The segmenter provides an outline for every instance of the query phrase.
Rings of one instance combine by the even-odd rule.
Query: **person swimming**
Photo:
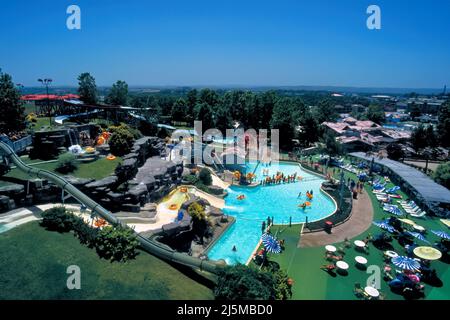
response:
[[[297,198],[300,198],[302,194],[301,190],[298,194]]]
[[[236,252],[237,250],[236,246],[234,245],[232,249],[233,252]]]

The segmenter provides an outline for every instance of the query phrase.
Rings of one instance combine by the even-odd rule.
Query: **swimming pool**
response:
[[[246,172],[255,172],[258,181],[264,178],[262,170],[268,170],[269,177],[279,171],[287,175],[295,173],[303,178],[302,181],[277,185],[249,187],[233,186],[227,189],[229,194],[225,199],[224,213],[236,218],[236,222],[232,225],[210,249],[207,254],[209,258],[214,260],[223,259],[229,264],[246,263],[256,246],[260,238],[262,221],[266,221],[269,216],[274,218],[274,224],[288,224],[291,217],[293,223],[300,223],[305,222],[307,216],[309,222],[316,221],[332,214],[336,208],[334,201],[319,189],[324,179],[305,171],[296,163],[281,162],[267,167],[261,164],[251,162],[246,164]],[[304,210],[297,205],[308,200],[305,193],[312,189],[314,197],[310,207]],[[242,194],[246,196],[244,200],[238,200],[237,196]],[[232,251],[233,246],[236,246],[237,251]],[[303,193],[298,197],[299,192]]]
[[[0,234],[9,230],[11,229],[7,226],[3,224],[0,224]]]

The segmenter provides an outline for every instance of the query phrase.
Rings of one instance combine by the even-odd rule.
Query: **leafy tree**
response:
[[[60,157],[57,164],[56,171],[61,172],[59,173],[66,174],[74,171],[78,168],[78,164],[74,155],[70,153],[66,153]]]
[[[133,231],[130,228],[119,225],[115,227],[107,226],[99,231],[96,240],[96,250],[100,257],[113,261],[123,262],[134,258],[137,254],[137,248],[139,243]]]
[[[278,97],[275,91],[268,91],[264,93],[263,93],[260,99],[261,101],[260,125],[259,129],[260,128],[265,129],[269,129],[270,121],[271,121],[274,107],[278,99]]]
[[[446,162],[439,165],[436,170],[434,174],[434,180],[438,183],[444,186],[448,189],[450,189],[450,162]]]
[[[387,146],[386,150],[389,158],[393,160],[398,160],[404,157],[404,153],[402,148],[400,144],[396,143],[392,143]]]
[[[206,234],[208,230],[209,225],[205,210],[203,206],[197,202],[194,202],[189,205],[188,209],[188,213],[191,217],[193,222],[193,226],[192,226],[194,234],[198,236],[200,239],[200,243],[203,243],[203,239]]]
[[[217,300],[274,300],[277,298],[276,285],[276,281],[272,273],[264,271],[259,271],[258,269],[239,264],[232,266],[228,266],[219,272],[217,284],[214,290],[214,295]]]
[[[199,96],[199,102],[208,104],[209,106],[213,106],[217,105],[219,101],[219,97],[216,91],[207,88],[201,90]]]
[[[4,132],[13,131],[23,130],[25,127],[25,121],[24,108],[20,99],[20,92],[15,86],[10,75],[2,72],[0,68],[0,131]]]
[[[118,127],[112,134],[109,140],[109,144],[111,153],[117,156],[121,156],[129,153],[135,140],[135,139],[132,133],[124,127]]]
[[[410,115],[411,119],[413,119],[420,116],[422,112],[421,111],[420,107],[415,103],[413,102],[411,106],[410,107]]]
[[[80,96],[80,99],[87,104],[96,104],[97,102],[97,89],[95,81],[95,79],[90,73],[84,72],[86,73],[81,73],[78,78],[79,85],[78,92]]]
[[[330,132],[327,132],[323,135],[322,140],[323,145],[324,143],[323,150],[323,151],[327,153],[329,156],[329,158],[342,154],[342,145],[336,140],[336,136]]]
[[[171,116],[173,121],[186,121],[186,118],[188,114],[188,109],[187,102],[182,98],[180,98],[176,100],[176,101],[173,105],[171,111]]]
[[[318,141],[318,132],[320,132],[320,128],[318,123],[314,117],[311,111],[307,108],[303,108],[299,115],[299,127],[296,132],[296,136],[302,146],[307,147],[313,143]]]
[[[289,282],[289,277],[287,273],[283,270],[282,271],[281,269],[274,272],[275,288],[275,299],[278,300],[286,300],[292,297],[292,286]]]
[[[329,99],[324,99],[319,102],[318,106],[314,108],[314,116],[317,122],[320,124],[326,121],[330,122],[334,122],[337,119],[338,115],[336,112],[331,100]]]
[[[200,103],[195,106],[195,119],[201,121],[202,121],[202,127],[204,131],[211,128],[214,128],[214,124],[213,115],[212,109],[210,105],[206,103]]]
[[[127,105],[128,97],[128,84],[124,81],[118,80],[117,82],[113,84],[110,92],[107,98],[107,102],[110,104],[115,105],[120,105],[124,106]]]
[[[439,134],[439,140],[441,145],[445,147],[450,147],[450,101],[447,101],[446,103],[442,105],[439,111],[438,116],[438,121],[437,130]]]
[[[385,120],[385,116],[384,112],[383,107],[382,107],[378,105],[370,105],[368,108],[367,112],[367,116],[368,120],[370,120],[378,124],[380,124],[384,122]]]
[[[212,180],[211,173],[208,169],[204,168],[202,168],[199,173],[199,179],[204,185],[209,186],[212,184]]]
[[[294,137],[296,125],[298,121],[296,110],[296,106],[291,98],[282,98],[276,102],[273,110],[273,114],[270,123],[271,128],[275,129],[279,129],[280,145],[280,149],[290,149],[292,146],[292,140]]]
[[[192,121],[194,118],[194,109],[197,103],[198,99],[197,94],[198,96],[198,93],[196,89],[191,89],[187,94],[187,104],[188,108],[187,115],[187,121]]]
[[[437,136],[432,125],[425,126],[421,124],[416,128],[414,129],[411,135],[411,139],[410,140],[413,147],[416,151],[419,151],[427,147],[432,147],[436,146],[437,142]]]

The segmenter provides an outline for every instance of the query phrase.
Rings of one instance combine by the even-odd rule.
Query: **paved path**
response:
[[[344,223],[333,228],[331,234],[326,233],[325,231],[303,234],[301,235],[298,247],[315,247],[344,241],[346,238],[350,239],[359,235],[368,229],[372,223],[374,214],[372,204],[366,189],[363,194],[358,194],[358,199],[353,201],[352,213],[350,218]]]

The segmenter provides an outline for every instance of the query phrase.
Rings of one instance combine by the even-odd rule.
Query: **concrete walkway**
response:
[[[298,246],[301,247],[315,247],[344,241],[346,238],[350,239],[356,237],[368,229],[371,225],[374,213],[373,210],[372,203],[367,193],[366,189],[362,194],[358,194],[358,200],[353,200],[353,204],[351,216],[346,222],[333,228],[331,234],[329,234],[324,231],[302,234]]]

